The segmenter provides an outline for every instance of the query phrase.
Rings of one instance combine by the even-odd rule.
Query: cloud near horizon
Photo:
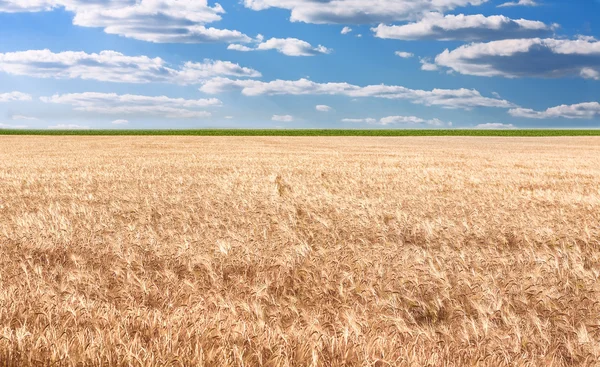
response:
[[[212,94],[217,94],[229,91],[239,91],[246,96],[273,95],[339,95],[357,98],[362,97],[369,97],[389,99],[402,99],[409,100],[414,103],[430,106],[440,106],[452,109],[470,109],[476,107],[491,107],[506,108],[515,107],[515,105],[505,100],[483,96],[475,89],[435,89],[430,91],[410,89],[402,86],[372,85],[362,87],[346,83],[318,83],[305,79],[293,81],[283,80],[276,80],[269,82],[265,82],[257,80],[236,80],[218,77],[205,82],[200,89],[203,93]]]

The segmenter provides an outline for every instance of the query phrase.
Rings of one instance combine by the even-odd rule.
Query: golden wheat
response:
[[[27,137],[0,137],[0,366],[547,366],[600,365],[600,138],[373,138]]]

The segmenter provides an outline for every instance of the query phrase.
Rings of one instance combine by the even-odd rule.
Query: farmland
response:
[[[389,366],[552,366],[597,365],[600,353],[600,137],[335,137],[65,136],[0,136],[0,366]]]

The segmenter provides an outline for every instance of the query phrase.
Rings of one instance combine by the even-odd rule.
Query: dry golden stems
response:
[[[316,138],[150,137],[0,137],[0,366],[348,366],[500,366],[531,365],[550,366],[597,365],[600,354],[600,138]]]

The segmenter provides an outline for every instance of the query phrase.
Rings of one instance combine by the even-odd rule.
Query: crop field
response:
[[[0,366],[583,366],[598,366],[600,355],[600,137],[362,137],[0,136]]]

